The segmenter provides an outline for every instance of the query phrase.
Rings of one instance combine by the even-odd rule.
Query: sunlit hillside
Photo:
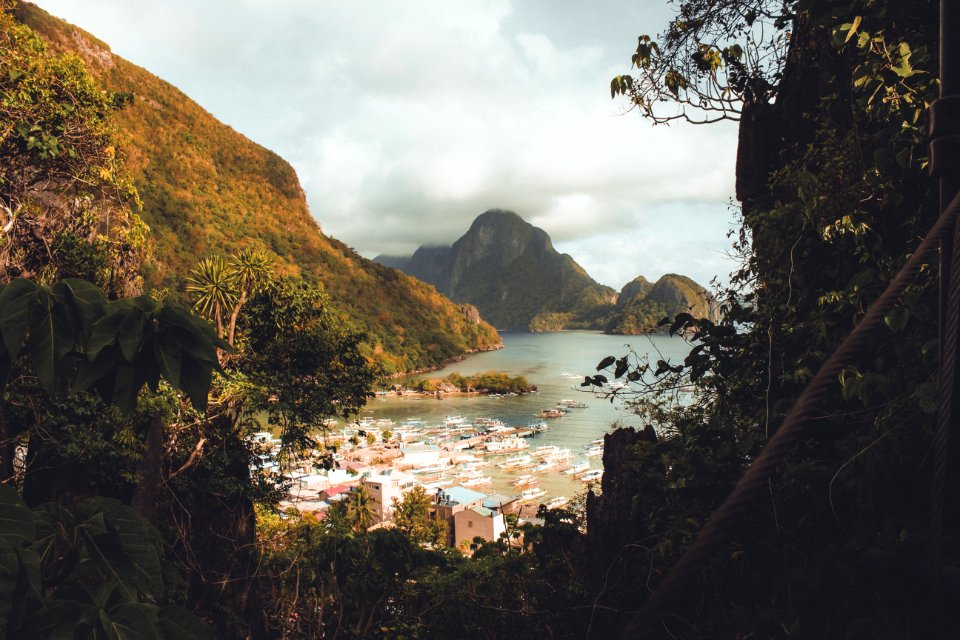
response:
[[[148,286],[168,288],[174,295],[183,290],[183,278],[200,257],[257,245],[278,254],[281,270],[321,283],[339,309],[370,334],[369,349],[391,371],[420,369],[471,350],[493,348],[500,340],[492,326],[476,320],[474,311],[448,301],[432,287],[366,259],[342,243],[323,234],[311,215],[295,172],[285,160],[222,123],[169,83],[111,53],[109,46],[89,34],[54,17],[31,4],[23,3],[17,10],[17,17],[40,33],[56,52],[74,52],[83,58],[91,72],[111,90],[133,93],[135,102],[116,116],[126,140],[127,161],[143,202],[143,217],[151,227],[155,256],[145,273]]]

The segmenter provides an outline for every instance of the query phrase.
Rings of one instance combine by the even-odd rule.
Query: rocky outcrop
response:
[[[467,232],[450,247],[421,247],[406,263],[391,257],[392,263],[410,275],[434,285],[439,292],[456,301],[475,305],[485,320],[502,329],[525,330],[599,327],[616,299],[615,291],[594,281],[570,256],[556,251],[547,233],[525,221],[517,213],[492,208],[476,218]],[[541,321],[549,316],[550,322]]]

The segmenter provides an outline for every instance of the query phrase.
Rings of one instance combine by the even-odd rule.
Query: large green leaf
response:
[[[120,324],[117,335],[117,339],[121,349],[121,353],[128,362],[133,363],[143,341],[146,318],[142,310],[135,307],[127,311],[126,316]]]
[[[0,291],[0,329],[6,349],[12,359],[16,359],[22,345],[23,339],[31,325],[31,320],[36,303],[42,288],[31,280],[19,278],[13,280]]]
[[[137,592],[158,597],[164,592],[159,550],[161,539],[158,531],[131,508],[112,499],[98,497],[83,501],[78,510],[86,514],[101,515],[105,528],[104,534],[92,537],[90,541],[96,546],[89,552],[101,564],[104,571],[116,578],[126,592],[132,594]]]
[[[61,375],[58,353],[58,341],[62,336],[55,325],[58,319],[55,314],[53,300],[49,297],[43,297],[35,311],[35,318],[29,343],[29,352],[31,368],[47,392],[52,396],[61,395],[65,381]]]
[[[172,605],[161,607],[159,614],[159,628],[163,633],[165,640],[213,640],[213,633],[211,628],[201,619],[183,607]]]
[[[101,622],[108,621],[105,626],[109,638],[116,640],[164,640],[157,627],[158,609],[155,605],[140,603],[124,603],[109,609],[101,615]]]
[[[83,330],[89,330],[93,323],[103,315],[106,299],[100,289],[88,281],[74,278],[66,278],[55,284],[52,289],[54,294],[65,301],[68,299],[80,318]]]
[[[182,354],[181,348],[177,341],[167,334],[160,336],[154,344],[154,356],[159,367],[161,373],[173,387],[180,388],[181,380]]]
[[[25,506],[17,491],[7,484],[0,484],[0,539],[4,539],[17,548],[30,544],[36,539],[36,529],[32,512]]]
[[[181,388],[190,398],[192,405],[199,411],[205,410],[208,402],[208,395],[212,380],[212,367],[206,362],[198,361],[184,354],[182,362],[181,379]]]
[[[7,638],[7,622],[13,607],[20,568],[19,557],[15,548],[5,539],[0,539],[0,638]]]
[[[94,323],[91,329],[91,333],[86,348],[87,358],[94,361],[103,349],[116,343],[117,339],[117,334],[125,316],[122,310],[114,308],[109,310],[99,319]]]

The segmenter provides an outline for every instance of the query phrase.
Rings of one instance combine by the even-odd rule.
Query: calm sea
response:
[[[572,409],[562,418],[547,420],[552,429],[528,439],[531,451],[540,445],[555,445],[571,449],[575,461],[583,460],[583,452],[592,440],[600,438],[616,426],[641,426],[638,420],[620,400],[611,402],[579,387],[585,375],[595,375],[597,364],[607,355],[622,356],[632,347],[639,354],[650,353],[653,361],[662,358],[678,364],[688,354],[690,346],[679,337],[657,336],[613,336],[584,330],[549,333],[502,332],[504,349],[470,356],[439,371],[400,380],[403,384],[417,378],[438,378],[456,372],[466,375],[490,370],[525,376],[531,385],[537,385],[538,393],[512,397],[457,396],[442,398],[379,398],[368,403],[362,414],[376,418],[389,418],[397,423],[418,417],[428,424],[440,424],[445,416],[459,415],[469,420],[478,417],[500,419],[509,426],[524,427],[537,419],[536,415],[540,410],[554,407],[562,398],[586,403],[588,408]],[[569,497],[583,491],[584,484],[558,471],[540,473],[540,485],[551,496],[563,495]],[[495,463],[507,456],[488,456],[491,463],[483,472],[493,478],[494,485],[477,489],[484,492],[496,491],[511,496],[520,492],[508,483],[521,472],[508,472],[496,468]],[[592,458],[592,467],[601,467],[600,458]]]

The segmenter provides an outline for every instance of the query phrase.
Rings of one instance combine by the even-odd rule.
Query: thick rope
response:
[[[803,428],[821,401],[832,389],[840,372],[853,361],[855,356],[869,346],[870,341],[884,327],[884,318],[938,247],[945,234],[953,232],[955,222],[960,212],[960,194],[943,212],[921,244],[854,329],[826,361],[802,393],[780,426],[691,545],[634,617],[621,635],[622,640],[641,639],[655,631],[659,622],[685,595],[687,585],[698,576],[713,554],[726,544],[750,505],[766,490],[768,479],[787,456],[800,437]]]

